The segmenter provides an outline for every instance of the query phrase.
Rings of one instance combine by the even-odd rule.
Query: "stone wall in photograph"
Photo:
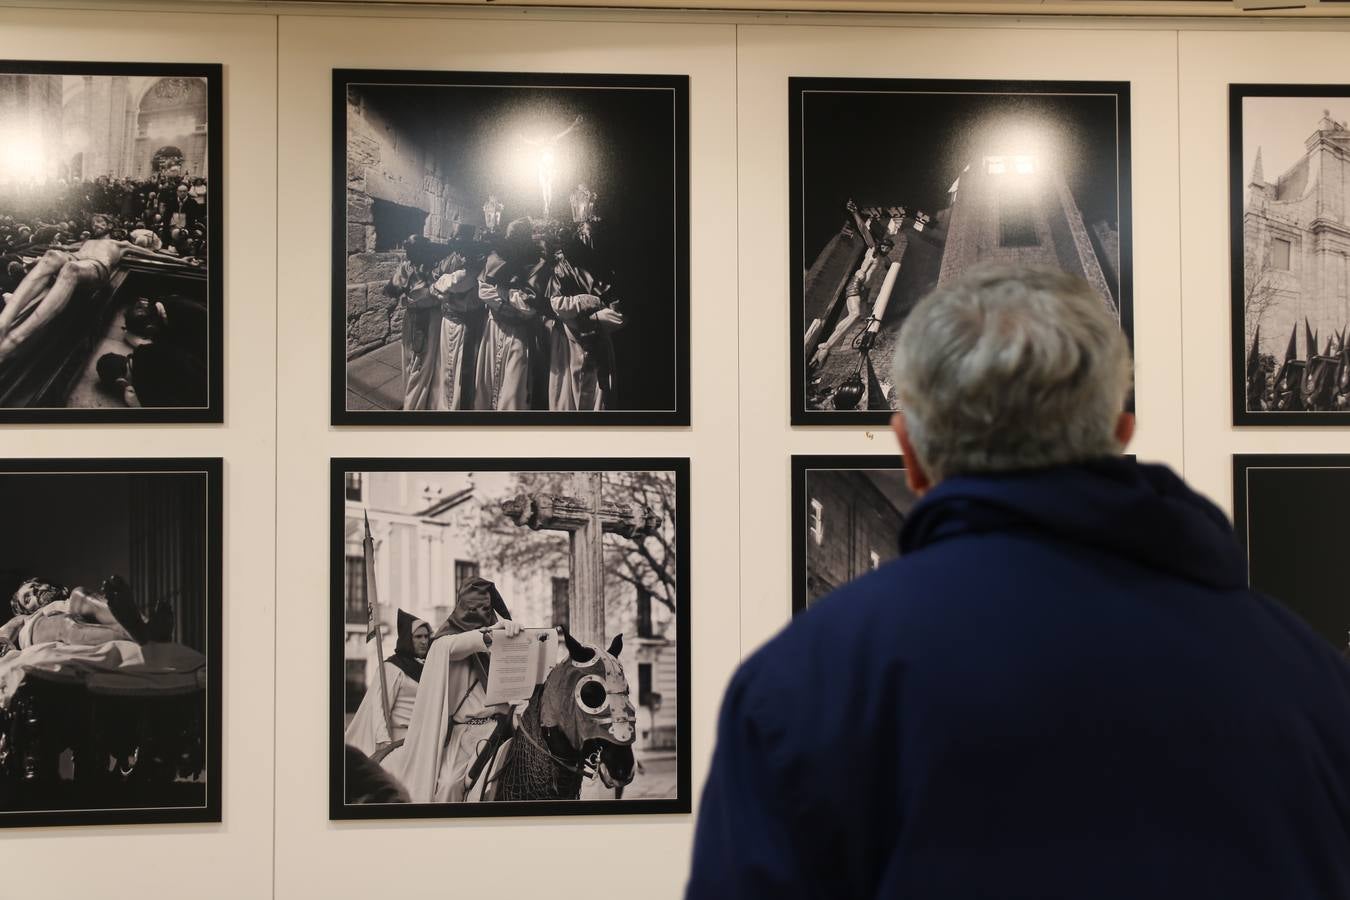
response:
[[[395,299],[383,291],[404,255],[398,249],[376,250],[389,242],[376,232],[375,203],[382,202],[426,214],[422,233],[431,240],[448,241],[456,217],[467,222],[482,214],[468,194],[454,186],[432,150],[419,144],[412,136],[363,100],[357,89],[352,89],[347,103],[346,283],[346,355],[349,360],[399,339],[403,315]]]

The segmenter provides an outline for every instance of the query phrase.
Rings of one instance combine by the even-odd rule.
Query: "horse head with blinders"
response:
[[[622,649],[622,635],[616,636],[605,651],[582,644],[562,628],[569,659],[556,664],[531,698],[514,737],[508,759],[503,764],[494,800],[578,799],[583,778],[597,776],[607,788],[620,789],[633,781],[636,769],[633,745],[635,738],[635,711],[629,696],[629,686],[618,658]]]
[[[567,663],[556,666],[545,683],[541,701],[541,723],[546,739],[555,742],[562,738],[571,748],[579,748],[584,763],[610,788],[628,785],[634,776],[635,711],[629,696],[629,686],[618,658],[622,650],[622,635],[616,636],[605,652],[582,645],[564,630],[564,637],[569,656]]]

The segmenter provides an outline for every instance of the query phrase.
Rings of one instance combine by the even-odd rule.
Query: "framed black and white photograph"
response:
[[[0,826],[221,822],[222,469],[220,459],[49,459],[0,459],[0,568],[1,619],[0,632]]]
[[[1345,156],[1350,149],[1350,85],[1233,84],[1229,86],[1233,417],[1237,425],[1346,425],[1350,420],[1350,232],[1342,226],[1350,200],[1350,164]]]
[[[223,421],[223,339],[221,229],[222,70],[219,64],[138,64],[0,60],[0,423],[218,423]]]
[[[333,74],[333,229],[332,420],[334,424],[685,425],[689,424],[689,76],[337,70]]]
[[[1337,648],[1350,652],[1350,602],[1344,589],[1345,564],[1343,510],[1350,507],[1350,455],[1234,455],[1234,520],[1236,532],[1246,549],[1251,587],[1285,604]]]
[[[330,818],[339,819],[690,812],[690,747],[688,459],[486,459],[336,459],[332,461]]]
[[[792,609],[794,616],[834,590],[900,556],[899,537],[903,525],[917,499],[906,483],[903,459],[897,455],[793,455],[792,460],[792,546],[793,584]]]
[[[908,313],[925,295],[977,264],[991,261],[1054,266],[1088,281],[1132,341],[1130,95],[1128,82],[1073,82],[821,78],[789,78],[791,211],[792,421],[794,425],[885,424],[897,404],[891,373],[896,336]]]

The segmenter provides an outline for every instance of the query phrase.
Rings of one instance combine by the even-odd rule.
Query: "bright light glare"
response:
[[[504,218],[508,220],[524,215],[542,215],[545,183],[550,195],[550,215],[566,207],[568,195],[579,181],[586,180],[588,158],[586,140],[581,132],[568,132],[569,120],[560,116],[522,111],[501,120],[495,130],[500,139],[493,142],[493,154],[483,157],[489,168],[488,182],[505,206]]]
[[[45,163],[41,142],[31,130],[11,131],[0,140],[0,177],[14,181],[46,180]]]
[[[1030,175],[1035,173],[1037,167],[1035,156],[1028,154],[1020,154],[1009,156],[991,156],[985,157],[985,168],[988,175],[1003,175],[1011,172],[1021,175]]]

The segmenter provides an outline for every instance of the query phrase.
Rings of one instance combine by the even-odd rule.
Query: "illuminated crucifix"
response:
[[[568,590],[569,630],[578,640],[593,646],[603,646],[608,637],[605,633],[604,572],[604,533],[614,533],[630,539],[657,533],[662,519],[646,506],[603,501],[601,494],[602,472],[578,472],[573,477],[573,495],[546,493],[523,494],[501,502],[501,509],[515,524],[537,530],[568,532],[570,549]]]
[[[541,138],[523,138],[525,143],[538,149],[536,165],[543,204],[543,218],[547,219],[551,217],[553,190],[556,167],[556,149],[561,139],[578,127],[582,121],[582,116],[578,115],[569,126],[551,137]]]

